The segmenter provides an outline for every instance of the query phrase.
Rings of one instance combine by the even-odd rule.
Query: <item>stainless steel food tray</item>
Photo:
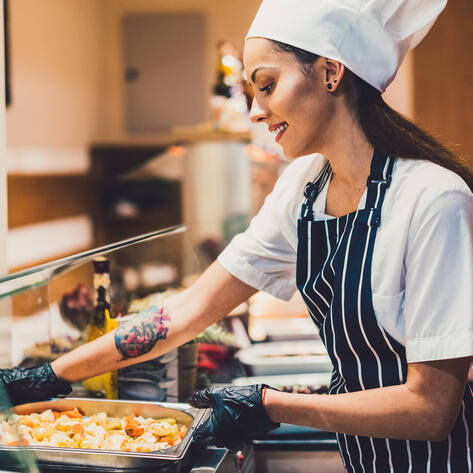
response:
[[[48,409],[63,411],[77,407],[86,416],[105,411],[109,416],[120,417],[131,415],[158,418],[171,417],[188,428],[187,434],[177,446],[149,453],[118,451],[114,450],[88,449],[37,446],[29,445],[28,449],[42,465],[59,465],[81,469],[94,470],[134,471],[151,468],[157,470],[164,466],[180,462],[185,457],[190,446],[195,429],[199,426],[206,414],[205,410],[193,408],[187,404],[175,403],[160,403],[136,401],[122,401],[80,398],[57,398],[46,401],[26,404],[14,407],[14,411],[18,414],[40,413]],[[0,446],[0,456],[2,451],[7,452],[25,447],[16,447]]]

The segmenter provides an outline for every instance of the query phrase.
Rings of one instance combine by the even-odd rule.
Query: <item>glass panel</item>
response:
[[[55,276],[76,266],[92,260],[96,257],[106,255],[114,251],[143,242],[183,232],[187,230],[186,226],[180,225],[142,235],[94,249],[63,258],[12,274],[0,279],[0,298],[43,284],[51,279]]]
[[[93,261],[99,256],[105,256],[110,262],[110,297],[112,317],[120,318],[130,313],[146,309],[151,304],[159,304],[168,293],[186,286],[200,270],[185,227],[179,226],[140,236],[68,257],[11,275],[0,281],[0,321],[6,321],[1,328],[0,336],[11,332],[11,348],[0,361],[1,367],[18,366],[35,366],[55,358],[86,342],[88,337],[89,322],[93,309],[95,298],[93,286]],[[149,387],[162,395],[172,393],[170,378],[177,379],[177,374],[171,375],[162,366],[176,359],[176,355],[168,354],[163,361],[155,360],[155,366],[145,367],[159,372],[163,382],[156,387]],[[91,395],[78,384],[74,390],[74,395]],[[126,387],[132,393],[135,387],[128,383]]]

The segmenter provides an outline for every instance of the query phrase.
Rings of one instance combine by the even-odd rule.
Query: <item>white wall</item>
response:
[[[101,135],[102,114],[104,50],[103,23],[103,2],[99,0],[10,0],[10,45],[12,102],[7,112],[7,141],[9,147],[83,148]]]

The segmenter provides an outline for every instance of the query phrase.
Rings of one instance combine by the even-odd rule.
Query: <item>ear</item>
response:
[[[344,75],[345,70],[345,66],[338,61],[326,58],[321,58],[321,65],[323,70],[324,76],[324,83],[326,88],[331,92],[336,91],[340,84]]]

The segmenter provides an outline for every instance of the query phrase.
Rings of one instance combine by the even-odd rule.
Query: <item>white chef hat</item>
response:
[[[414,48],[425,36],[446,4],[448,0],[263,0],[246,38],[259,37],[279,41],[340,62],[361,78],[382,92],[390,84],[409,49]]]

